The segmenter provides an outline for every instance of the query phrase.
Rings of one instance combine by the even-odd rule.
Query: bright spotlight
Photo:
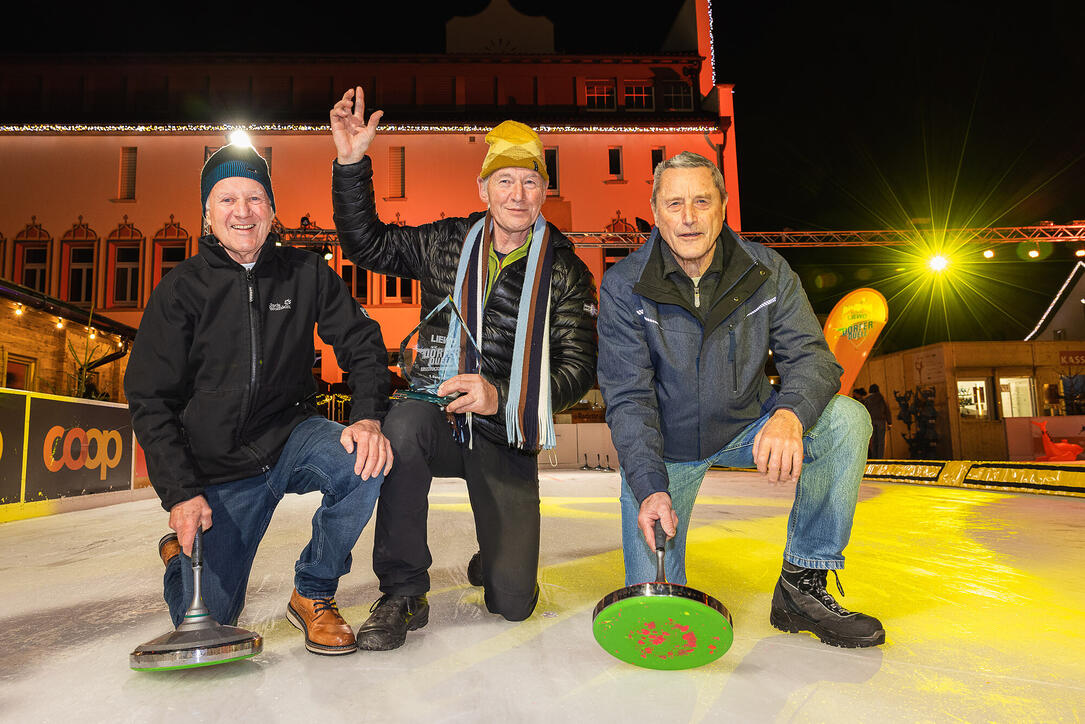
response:
[[[928,262],[928,267],[935,272],[940,272],[946,269],[949,263],[949,261],[947,257],[941,255],[937,255],[930,258]]]
[[[251,139],[245,131],[241,129],[236,129],[230,133],[229,138],[230,143],[234,145],[250,147],[252,146]]]
[[[1033,249],[1028,251],[1028,255],[1029,257],[1034,259],[1039,257],[1040,253],[1038,249]]]
[[[1075,251],[1075,256],[1080,258],[1081,257],[1085,257],[1085,248],[1080,248]]]
[[[992,249],[988,249],[983,252],[984,259],[985,258],[990,259],[994,257],[995,253]]]

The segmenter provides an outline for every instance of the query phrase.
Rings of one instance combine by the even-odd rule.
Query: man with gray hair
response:
[[[790,632],[809,631],[826,643],[850,648],[883,644],[886,634],[877,618],[844,610],[826,589],[827,571],[842,569],[872,426],[864,406],[839,394],[841,369],[831,353],[797,276],[774,250],[741,239],[725,223],[727,195],[719,169],[705,157],[685,151],[657,166],[651,198],[656,225],[647,243],[605,273],[600,292],[598,381],[606,404],[606,416],[620,460],[623,543],[627,585],[655,580],[654,525],[659,520],[667,536],[667,581],[685,584],[685,543],[696,494],[709,466],[756,467],[772,484],[798,483],[789,520],[782,570],[773,595],[770,620],[774,627]],[[782,382],[778,389],[770,385],[764,369],[771,351]]]

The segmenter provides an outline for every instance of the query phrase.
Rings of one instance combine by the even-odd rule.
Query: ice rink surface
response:
[[[430,622],[397,650],[326,658],[305,652],[300,633],[284,619],[296,555],[306,541],[317,496],[288,496],[280,505],[255,562],[242,624],[264,635],[264,653],[244,662],[184,671],[137,673],[127,667],[132,648],[171,629],[161,594],[161,572],[155,545],[167,526],[157,499],[0,524],[0,720],[14,722],[632,722],[1026,722],[1081,722],[1085,713],[1085,499],[887,484],[864,484],[842,581],[845,607],[878,616],[887,628],[887,644],[871,650],[836,649],[805,634],[783,634],[768,624],[770,597],[779,569],[793,486],[770,487],[752,473],[710,471],[696,507],[687,559],[689,584],[723,601],[734,617],[735,644],[721,660],[699,669],[669,672],[640,669],[615,660],[596,645],[591,632],[591,612],[601,596],[623,585],[615,473],[541,470],[543,520],[539,607],[529,621],[509,623],[484,611],[481,591],[466,581],[466,563],[476,547],[465,487],[459,480],[436,480],[431,494],[430,541],[434,559]],[[370,566],[371,524],[356,547],[354,570],[343,579],[337,599],[346,618],[356,628],[380,593]]]

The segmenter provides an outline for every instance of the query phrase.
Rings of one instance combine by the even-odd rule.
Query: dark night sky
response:
[[[734,84],[743,228],[754,230],[907,228],[911,220],[927,218],[934,227],[1029,225],[1046,219],[1062,223],[1085,218],[1085,47],[1085,3],[1057,0],[969,2],[739,3],[714,0],[717,79]],[[487,0],[465,2],[380,6],[379,16],[364,14],[374,4],[324,5],[277,14],[273,7],[244,7],[228,4],[184,3],[167,22],[149,20],[162,6],[129,7],[124,18],[110,18],[86,6],[70,8],[62,25],[46,21],[59,15],[54,5],[30,10],[22,28],[49,27],[49,33],[5,33],[5,50],[147,51],[442,52],[446,19],[479,12]],[[671,0],[653,3],[653,15],[623,10],[633,5],[555,0],[512,0],[512,5],[529,14],[545,14],[555,22],[555,43],[559,52],[655,51],[682,3]],[[1019,297],[1015,312],[954,321],[954,329],[902,335],[891,347],[947,338],[1022,338],[1071,268],[1064,248],[1042,265],[1005,264],[996,274],[1006,280],[991,295]],[[787,254],[802,276],[818,311],[863,281],[888,293],[892,285],[879,283],[900,262],[849,248]],[[831,265],[841,279],[820,287],[812,279]],[[903,325],[918,331],[923,326],[912,319]]]

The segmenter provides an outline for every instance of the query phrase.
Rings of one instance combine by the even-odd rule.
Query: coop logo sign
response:
[[[45,436],[43,450],[43,462],[47,470],[56,473],[64,467],[74,471],[84,468],[93,471],[98,471],[100,480],[105,480],[109,469],[116,467],[122,458],[123,444],[120,433],[115,430],[84,429],[77,427],[66,429],[58,425],[49,429]]]
[[[114,403],[30,396],[27,417],[27,443],[25,489],[25,501],[31,501],[131,489],[133,458],[131,420],[126,406]]]

